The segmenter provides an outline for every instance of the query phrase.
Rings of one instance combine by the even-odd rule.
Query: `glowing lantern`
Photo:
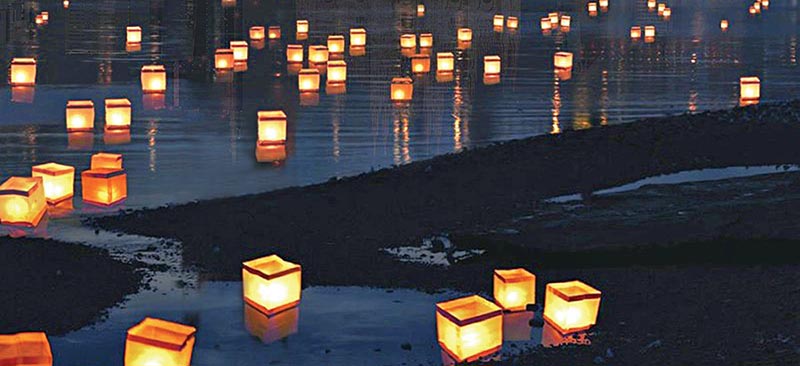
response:
[[[15,58],[11,60],[10,72],[10,82],[12,86],[34,86],[36,81],[36,73],[37,71],[36,60],[32,58]]]
[[[118,170],[122,169],[122,164],[123,158],[121,154],[105,153],[95,153],[97,154],[92,155],[91,160],[90,169],[111,169]]]
[[[403,34],[400,38],[400,44],[401,48],[407,49],[408,48],[416,48],[416,35],[414,34]]]
[[[81,172],[82,197],[85,202],[102,206],[110,206],[120,202],[127,198],[127,177],[125,171],[120,169],[109,169],[105,168],[97,169],[92,169]]]
[[[244,304],[244,321],[245,327],[250,334],[260,339],[265,345],[282,339],[298,332],[299,308],[295,307],[289,309],[273,316],[268,316],[264,314],[248,304]]]
[[[454,69],[454,54],[450,52],[441,52],[437,54],[437,73],[452,73]]]
[[[280,26],[270,26],[268,30],[268,38],[271,40],[276,40],[281,38],[281,30]],[[262,26],[262,30],[263,32],[263,28]]]
[[[728,20],[721,20],[720,23],[720,27],[722,31],[727,31],[729,26],[729,24]]]
[[[471,42],[472,40],[472,30],[469,28],[459,28],[457,32],[457,40],[463,42]]]
[[[432,33],[421,33],[419,37],[419,44],[420,48],[429,48],[433,47],[433,37]]]
[[[142,42],[142,28],[139,26],[127,26],[126,29],[126,43],[133,44],[138,44]]]
[[[667,9],[666,7],[662,13],[662,15],[664,18],[668,18],[671,17],[671,8],[667,7]]]
[[[286,139],[286,133],[287,119],[285,113],[279,110],[272,111],[258,111],[258,145],[272,145],[285,143]]]
[[[417,54],[411,57],[411,66],[412,72],[417,73],[426,73],[430,72],[430,56],[422,54]]]
[[[329,52],[326,46],[317,45],[309,46],[308,57],[310,62],[315,64],[319,64],[326,63],[329,58]]]
[[[66,107],[66,120],[67,132],[84,132],[93,131],[94,127],[94,122],[95,116],[94,105],[91,100],[79,100],[75,101],[68,101]]]
[[[495,301],[499,306],[505,310],[516,311],[525,310],[528,304],[535,304],[535,286],[536,278],[533,274],[522,268],[517,269],[503,270],[494,270],[494,295]]]
[[[496,27],[503,27],[505,19],[503,15],[498,14],[493,17],[493,26]]]
[[[131,120],[131,102],[125,98],[120,99],[105,99],[105,131],[114,130],[126,130],[130,128]]]
[[[656,27],[652,25],[647,25],[649,26],[645,26],[644,34],[645,38],[655,38],[656,34]]]
[[[366,46],[366,42],[367,36],[366,30],[362,28],[354,28],[350,30],[350,43],[351,47],[362,47]]]
[[[599,7],[602,8],[608,8],[609,6],[609,1],[607,0],[599,0],[598,3]]]
[[[630,30],[630,38],[633,39],[637,39],[641,38],[641,27],[639,26],[632,26]]]
[[[507,18],[506,27],[513,30],[518,29],[518,25],[519,23],[518,18],[513,16],[510,16]]]
[[[49,22],[49,12],[45,11],[43,11],[42,13],[41,11],[41,16],[44,22]]]
[[[299,72],[298,77],[298,87],[300,92],[316,92],[319,90],[320,76],[319,70],[311,68],[313,69],[303,69]]]
[[[221,6],[224,8],[228,8],[236,6],[236,0],[221,0]]]
[[[287,59],[287,63],[302,63],[304,59],[304,53],[302,45],[295,44],[287,45],[287,51],[286,49]]]
[[[327,84],[338,84],[346,82],[347,74],[347,66],[346,62],[341,60],[329,62],[327,66]]]
[[[651,11],[655,9],[657,5],[657,1],[655,0],[648,0],[647,2],[647,6],[650,11],[651,9]]]
[[[38,14],[40,15],[36,15],[35,20],[35,24],[40,25],[44,24],[44,20],[42,16],[42,15]]]
[[[580,331],[588,329],[595,324],[600,304],[601,292],[580,281],[571,281],[559,283],[551,283],[546,286],[544,313],[544,319],[564,334]]]
[[[273,315],[296,306],[300,302],[301,292],[301,266],[284,260],[275,254],[243,263],[242,274],[244,301],[255,308],[267,315]]]
[[[196,328],[190,326],[153,318],[146,318],[142,321],[128,330],[125,345],[124,366],[190,366],[195,339]]]
[[[252,41],[256,41],[263,40],[265,37],[265,28],[262,26],[251,26],[249,30],[249,36]]]
[[[49,204],[55,204],[73,197],[74,193],[74,181],[75,171],[74,167],[55,163],[48,163],[39,165],[32,166],[32,177],[39,177],[43,180],[44,193],[46,200]]]
[[[417,7],[417,13],[418,17],[424,16],[426,9],[425,5],[423,4],[418,4]]]
[[[229,49],[218,49],[215,53],[215,68],[218,70],[228,70],[233,69],[235,63],[234,58],[234,54],[233,50]]]
[[[244,62],[248,60],[248,53],[249,47],[247,41],[230,41],[230,47],[233,51],[234,55],[234,62]]]
[[[68,9],[70,4],[70,1],[68,0],[63,0],[62,3],[64,9]]]
[[[413,96],[413,83],[411,79],[406,77],[398,77],[392,79],[391,86],[391,100],[397,102],[403,102],[410,101]]]
[[[499,75],[501,71],[501,58],[496,55],[489,55],[484,57],[484,75]]]
[[[541,29],[544,31],[548,31],[552,29],[552,25],[550,21],[550,18],[546,17],[542,17],[540,23]]]
[[[165,93],[167,85],[165,66],[161,65],[147,65],[142,67],[141,72],[141,82],[143,93]]]
[[[437,339],[442,349],[458,362],[469,361],[497,352],[501,348],[503,335],[502,326],[502,310],[495,304],[486,300],[479,296],[475,295],[436,304]]]
[[[559,23],[559,13],[557,12],[551,12],[548,14],[548,18],[551,24],[554,25],[558,25]]]
[[[296,23],[296,32],[299,33],[308,33],[309,31],[309,22],[306,20],[297,20]]]
[[[345,40],[344,36],[340,35],[329,35],[327,41],[327,47],[330,53],[337,53],[335,54],[343,53],[345,49]]]
[[[554,54],[554,65],[556,69],[571,69],[573,65],[573,54],[570,52],[565,52],[561,51]]]
[[[589,2],[587,5],[587,9],[589,13],[596,13],[598,9],[598,4],[595,2]]]
[[[760,99],[760,79],[755,76],[750,77],[740,77],[740,99],[746,101],[751,101]]]
[[[571,17],[566,15],[565,15],[561,17],[560,22],[560,26],[564,28],[570,28],[571,26]]]
[[[37,332],[30,332],[7,335],[0,335],[0,365],[21,366],[52,366],[53,360],[51,349],[45,333]]]
[[[43,181],[41,177],[9,177],[0,187],[0,224],[19,225],[34,227],[38,225],[44,214],[46,209],[46,200],[44,190]]]

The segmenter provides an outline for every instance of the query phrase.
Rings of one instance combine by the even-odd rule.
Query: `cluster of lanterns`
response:
[[[762,9],[764,10],[768,10],[769,6],[769,0],[756,0],[749,6],[748,11],[750,15],[756,15],[761,13]]]
[[[571,16],[563,14],[559,12],[551,12],[546,16],[541,18],[540,23],[541,30],[545,34],[549,34],[554,31],[559,30],[565,33],[569,32],[571,28]]]
[[[598,10],[604,13],[608,11],[609,7],[609,0],[600,0],[596,1],[592,1],[587,3],[587,11],[590,17],[596,17],[598,14]]]
[[[519,21],[518,17],[514,16],[508,16],[507,19],[501,14],[496,14],[493,18],[493,28],[495,32],[503,32],[504,27],[510,30],[517,30],[519,26]]]

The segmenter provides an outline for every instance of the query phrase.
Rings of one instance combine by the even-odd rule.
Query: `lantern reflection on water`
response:
[[[362,47],[366,46],[367,38],[367,34],[365,28],[351,28],[350,31],[350,44],[351,48],[354,47]]]
[[[740,77],[740,99],[744,101],[754,101],[760,99],[760,79],[754,75],[750,77]]]
[[[217,49],[215,53],[215,69],[220,70],[228,70],[233,69],[235,61],[234,60],[234,52],[230,49]]]
[[[472,40],[472,30],[469,28],[459,28],[457,32],[457,40],[461,42],[471,42]]]
[[[632,26],[630,30],[630,38],[634,40],[637,40],[641,38],[641,27],[639,26]]]
[[[251,40],[251,41],[255,41],[262,40],[265,38],[265,28],[262,26],[251,26],[249,30],[249,36]]]
[[[299,70],[298,79],[298,88],[300,92],[317,92],[319,89],[320,78],[320,74],[319,70],[312,68]]]
[[[501,60],[500,56],[494,55],[488,55],[484,57],[484,74],[492,76],[500,74],[501,70]]]
[[[417,54],[411,57],[411,66],[412,72],[417,73],[426,73],[430,72],[430,64],[431,64],[429,56],[424,54]]]
[[[546,285],[545,303],[543,316],[546,321],[565,334],[588,329],[596,323],[601,297],[601,292],[580,281],[571,281],[559,283],[551,283]]]
[[[128,330],[125,344],[124,359],[124,366],[190,366],[195,339],[196,328],[186,325],[148,317]]]
[[[334,53],[336,54],[343,53],[345,49],[345,39],[343,35],[329,35],[327,42],[327,46],[330,53]]]
[[[547,17],[542,17],[540,23],[541,28],[543,31],[547,31],[552,29],[552,23],[551,23],[549,18]]]
[[[421,33],[419,37],[419,44],[420,48],[429,48],[433,47],[433,37],[432,33]]]
[[[94,105],[91,100],[78,100],[74,101],[68,101],[66,107],[66,124],[67,132],[84,132],[93,131],[94,127],[94,122],[95,116]]]
[[[413,82],[410,78],[404,77],[397,77],[392,79],[391,84],[391,100],[397,102],[403,102],[410,101],[413,97]]]
[[[296,32],[299,33],[304,33],[304,34],[309,32],[309,22],[306,20],[297,20],[296,23]]]
[[[497,352],[501,348],[503,335],[502,322],[502,310],[496,305],[476,295],[474,295],[436,304],[436,316],[437,338],[441,347],[458,362],[469,361]]]
[[[230,41],[230,47],[233,51],[234,57],[234,62],[244,62],[248,60],[249,44],[245,41]]]
[[[400,38],[400,44],[401,48],[407,49],[412,48],[416,48],[416,35],[414,34],[402,34]]]
[[[535,315],[533,311],[519,311],[515,312],[503,313],[503,341],[527,341],[531,340],[533,327],[532,325],[532,321]]]
[[[327,46],[317,45],[309,46],[308,56],[309,62],[315,64],[322,64],[327,62],[329,58],[329,52]]]
[[[559,330],[548,323],[545,323],[542,329],[541,344],[542,346],[547,348],[554,347],[558,347],[566,345],[571,345],[584,346],[591,345],[591,340],[586,332],[580,332],[569,334],[562,334]]]
[[[0,187],[0,223],[11,225],[19,225],[33,227],[37,226],[44,215],[46,207],[46,199],[44,191],[43,181],[41,177],[9,177]]]
[[[36,81],[37,65],[35,58],[13,58],[11,62],[9,73],[10,73],[10,84],[13,86],[34,86]]]
[[[126,26],[126,43],[133,44],[138,44],[142,42],[142,28],[139,26]]]
[[[298,332],[299,311],[299,307],[293,307],[287,310],[271,316],[264,314],[257,309],[246,303],[244,304],[244,321],[245,327],[250,334],[260,339],[262,343],[267,344],[283,339]]]
[[[118,99],[105,99],[105,131],[114,130],[126,130],[130,129],[131,119],[131,102],[126,98],[122,98]]]
[[[350,56],[357,57],[364,56],[366,53],[366,47],[362,46],[350,46],[349,48],[349,52]]]
[[[301,294],[301,266],[284,260],[275,254],[242,263],[242,272],[244,301],[265,314],[271,316],[280,312],[294,307],[300,302]]]
[[[493,278],[494,286],[494,295],[495,301],[502,309],[510,311],[516,311],[525,310],[528,304],[535,304],[535,284],[536,276],[521,267],[516,269],[502,270],[495,270]]]
[[[101,206],[110,206],[120,202],[127,198],[127,176],[124,170],[103,168],[99,169],[92,169],[81,172],[82,197],[85,202]]]
[[[563,29],[564,27],[566,32],[571,26],[571,17],[567,15],[563,15],[560,20],[560,25]]]
[[[339,60],[334,61],[330,61],[327,65],[327,84],[338,84],[345,83],[347,78],[347,65],[345,61]]]
[[[437,55],[437,73],[452,73],[454,70],[454,54],[451,52],[438,52]]]
[[[23,333],[0,335],[0,365],[19,366],[52,366],[53,360],[50,344],[45,333],[39,332],[28,332]]]
[[[728,30],[729,24],[728,20],[724,20],[724,19],[720,21],[720,27],[723,32]]]
[[[287,116],[282,110],[274,110],[272,111],[259,111],[257,115],[258,121],[258,139],[257,141],[259,145],[272,145],[285,143],[286,139]]]
[[[142,67],[141,72],[141,85],[144,93],[165,93],[167,84],[165,67],[162,65],[147,65]]]
[[[48,163],[39,165],[32,166],[32,177],[40,177],[42,180],[45,198],[48,204],[56,204],[62,201],[72,198],[74,194],[74,185],[75,167],[54,163]]]

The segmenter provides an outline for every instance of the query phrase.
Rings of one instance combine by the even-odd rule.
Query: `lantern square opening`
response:
[[[441,348],[458,362],[469,361],[497,352],[502,347],[503,331],[502,310],[495,304],[476,295],[474,295],[436,304],[436,316],[437,338]]]
[[[417,7],[417,14],[419,17],[424,16],[426,9],[425,5],[423,4],[418,4]]]
[[[589,13],[596,13],[598,9],[598,4],[595,2],[589,2],[587,5],[587,9]]]
[[[457,40],[463,42],[471,42],[472,38],[472,30],[469,28],[459,28],[457,32]]]
[[[756,100],[760,99],[760,79],[754,75],[749,77],[740,77],[740,98],[743,100]]]
[[[119,203],[127,198],[127,176],[124,170],[103,168],[99,169],[92,169],[81,172],[82,197],[85,202],[101,206],[110,206]]]
[[[599,0],[598,3],[599,7],[602,8],[608,8],[609,4],[609,0]]]
[[[126,26],[126,43],[133,44],[138,44],[142,42],[142,28],[139,26]]]
[[[245,41],[230,41],[230,49],[232,49],[234,54],[234,62],[244,62],[248,60],[249,44]]]
[[[308,57],[310,62],[316,64],[321,64],[326,63],[329,59],[329,51],[327,46],[319,45],[313,45],[309,46]]]
[[[281,27],[279,26],[269,26],[268,31],[268,38],[271,40],[276,40],[281,38]],[[263,28],[262,26],[262,30],[263,32]]]
[[[268,145],[281,144],[285,143],[286,139],[287,118],[285,113],[280,110],[274,110],[270,111],[258,111],[258,145]]]
[[[416,48],[416,35],[414,34],[402,34],[400,38],[400,46],[405,49]]]
[[[397,77],[392,79],[391,84],[391,100],[397,102],[401,102],[410,101],[413,96],[413,82],[410,78],[404,77]]]
[[[65,200],[72,198],[74,195],[74,189],[75,169],[74,167],[51,162],[49,163],[38,165],[32,167],[32,177],[38,177],[42,179],[44,189],[44,193],[47,203],[54,205]]]
[[[297,20],[296,23],[296,33],[308,33],[309,31],[309,24],[308,20]]]
[[[123,169],[123,156],[120,154],[108,153],[104,153],[103,152],[92,155],[91,160],[90,169]]]
[[[37,332],[27,332],[23,333],[4,335],[0,335],[0,364],[4,365],[25,366],[52,366],[53,359],[50,345],[45,333]]]
[[[722,31],[726,31],[728,29],[729,25],[729,24],[728,20],[721,20],[720,23],[720,27]]]
[[[544,313],[544,319],[564,334],[586,330],[595,325],[599,309],[601,297],[601,292],[578,280],[559,283],[551,283],[546,286]]]
[[[335,54],[343,53],[345,49],[345,37],[342,35],[329,35],[327,42],[327,46],[330,53],[337,53]]]
[[[430,72],[431,61],[429,56],[424,54],[417,54],[411,57],[411,64],[412,72],[417,73],[426,73]]]
[[[9,73],[10,73],[10,84],[13,86],[34,86],[36,81],[37,65],[35,58],[14,58],[11,62]]]
[[[502,27],[504,26],[505,18],[503,15],[499,14],[498,14],[493,17],[493,26],[496,27]]]
[[[299,72],[298,77],[298,87],[300,92],[316,92],[319,90],[320,78],[320,73],[318,69],[312,68],[303,69]]]
[[[249,30],[249,36],[252,41],[257,41],[265,39],[265,28],[262,26],[251,26]]]
[[[229,49],[217,49],[215,52],[215,69],[220,70],[228,70],[233,69],[235,63],[233,50]]]
[[[117,99],[105,99],[105,131],[118,130],[129,130],[131,123],[131,111],[132,109],[130,100],[126,98],[121,98]]]
[[[147,65],[142,67],[141,72],[141,85],[144,93],[165,93],[167,84],[166,75],[166,68],[162,65]]]
[[[494,55],[488,55],[484,57],[484,75],[499,75],[501,71],[501,60],[500,56]]]
[[[450,52],[438,52],[437,55],[437,72],[442,73],[452,73],[454,70],[454,54]]]
[[[522,268],[517,269],[499,270],[494,270],[494,298],[496,303],[505,310],[512,311],[521,311],[526,309],[527,305],[531,304],[535,304],[535,289],[536,279],[535,275]]]
[[[73,101],[68,101],[66,107],[66,120],[67,132],[86,132],[93,131],[94,127],[95,111],[93,102],[90,100],[75,100]]]
[[[363,28],[351,28],[350,31],[350,47],[362,47],[366,46],[367,38],[367,31]]]
[[[287,63],[302,63],[304,60],[304,50],[302,45],[296,44],[289,44],[286,51],[287,59]]]
[[[510,29],[517,29],[518,27],[519,21],[517,17],[513,16],[509,16],[507,19],[506,23],[506,27]]]
[[[433,34],[431,33],[421,33],[419,37],[419,44],[420,48],[429,48],[433,47]]]
[[[566,52],[563,51],[554,53],[554,65],[556,69],[571,69],[573,65],[573,54],[570,52]]]
[[[0,222],[4,224],[34,227],[38,225],[44,214],[46,209],[46,201],[44,190],[43,181],[41,177],[9,177],[0,187]]]
[[[190,366],[195,339],[196,328],[186,325],[148,317],[128,330],[125,345],[124,366]]]
[[[345,61],[339,60],[334,61],[330,61],[327,65],[327,84],[338,84],[345,83],[347,78],[347,65]]]
[[[245,302],[267,315],[271,316],[296,306],[300,302],[301,292],[301,266],[284,260],[276,255],[270,255],[243,263],[242,273],[243,279],[243,295]]]

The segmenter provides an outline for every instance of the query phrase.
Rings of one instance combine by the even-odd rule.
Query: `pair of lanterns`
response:
[[[756,102],[760,99],[760,81],[759,77],[755,76],[748,76],[744,77],[740,77],[740,101],[744,104],[752,104]]]
[[[49,342],[45,334],[40,332],[29,332],[7,335],[0,335],[0,365],[11,365],[52,366],[53,362],[52,354]]]
[[[294,308],[299,304],[301,296],[301,266],[283,259],[276,255],[270,255],[242,263],[243,298],[246,304],[256,309],[267,316],[273,316],[290,309]]]
[[[505,26],[512,30],[517,30],[519,22],[517,17],[510,16],[506,19],[502,14],[498,14],[493,17],[493,26],[496,30],[501,29]]]
[[[92,132],[94,128],[95,113],[93,100],[75,100],[73,101],[68,101],[66,107],[66,124],[67,132]],[[125,98],[117,99],[105,99],[105,131],[129,130],[131,122],[131,102]]]
[[[124,201],[127,197],[127,175],[122,164],[122,155],[118,154],[102,153],[98,153],[92,156],[91,161],[90,169],[86,170],[81,173],[82,192],[83,200],[88,203],[101,206],[111,206]]]

